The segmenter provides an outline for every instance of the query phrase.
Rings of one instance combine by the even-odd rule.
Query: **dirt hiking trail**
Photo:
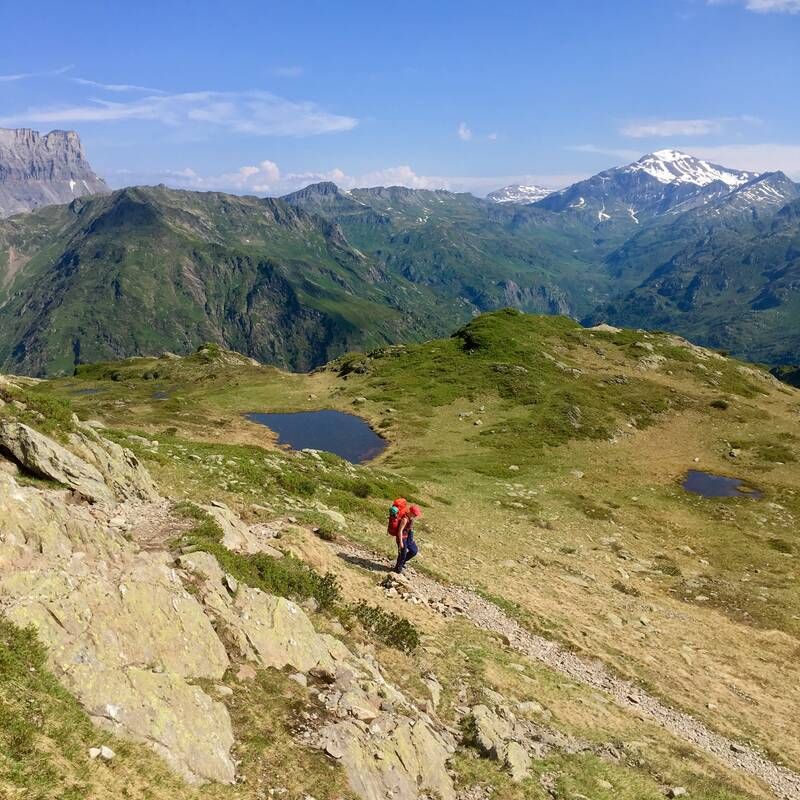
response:
[[[528,631],[496,605],[467,588],[445,585],[408,567],[408,581],[402,581],[401,588],[438,612],[448,615],[461,614],[479,628],[498,635],[516,650],[578,683],[606,693],[619,705],[655,723],[675,736],[712,754],[730,767],[760,779],[782,800],[800,800],[800,774],[773,762],[752,748],[716,733],[691,715],[669,707],[634,683],[614,675],[598,661],[590,662],[558,643]],[[389,573],[388,560],[380,554],[341,540],[330,545],[348,562],[376,571],[382,567]]]

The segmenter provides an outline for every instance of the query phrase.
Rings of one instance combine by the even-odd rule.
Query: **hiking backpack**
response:
[[[400,497],[395,499],[389,511],[389,518],[387,531],[390,536],[396,536],[400,526],[401,522],[407,511],[407,499]]]

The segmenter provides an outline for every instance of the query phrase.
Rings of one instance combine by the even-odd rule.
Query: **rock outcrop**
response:
[[[69,435],[70,450],[25,424],[12,420],[2,420],[0,424],[0,452],[9,455],[22,467],[35,475],[56,481],[74,490],[88,500],[110,502],[129,499],[155,501],[159,495],[149,475],[132,452],[98,435],[92,427],[77,422],[78,431]]]
[[[115,494],[106,484],[99,470],[87,463],[53,440],[19,421],[0,421],[0,451],[12,457],[16,462],[34,475],[56,481],[80,493],[89,500],[112,502]]]
[[[0,129],[0,218],[27,211],[46,205],[68,203],[78,197],[109,191],[105,182],[95,174],[86,159],[79,136],[76,132],[56,130],[44,135],[29,129]]]
[[[53,670],[98,724],[150,744],[179,772],[191,780],[233,781],[235,769],[230,754],[233,736],[227,710],[190,682],[197,678],[221,679],[229,663],[227,653],[198,602],[186,591],[165,553],[141,551],[107,526],[108,515],[87,506],[65,505],[63,495],[19,487],[11,477],[0,472],[0,611],[19,626],[34,625],[47,648]]]
[[[232,783],[236,778],[233,724],[220,692],[207,693],[202,680],[219,683],[235,663],[289,671],[325,707],[327,714],[307,741],[341,763],[355,792],[367,800],[416,800],[422,791],[449,800],[456,795],[446,766],[457,742],[444,726],[388,682],[370,654],[356,654],[339,639],[316,631],[310,617],[294,602],[245,585],[223,571],[215,557],[198,551],[175,557],[146,537],[137,545],[135,526],[164,513],[166,504],[149,502],[157,494],[147,471],[127,452],[79,423],[68,441],[72,451],[21,423],[5,419],[0,428],[4,450],[30,470],[55,478],[96,501],[92,504],[70,502],[69,492],[20,486],[10,472],[0,469],[0,613],[19,626],[33,625],[48,651],[51,669],[100,727],[148,744],[188,781]],[[225,505],[217,503],[207,508],[224,531],[228,545],[246,552],[263,552],[268,546],[256,525],[251,530]]]
[[[249,526],[242,522],[231,510],[227,505],[220,501],[212,501],[212,503],[202,507],[220,528],[223,534],[222,543],[225,547],[232,551],[250,554],[262,552],[276,558],[282,557],[283,553],[269,543],[271,532],[262,530],[263,526]]]
[[[316,632],[309,618],[295,603],[246,587],[238,587],[231,593],[230,583],[214,558],[206,553],[193,553],[179,558],[180,567],[194,576],[198,596],[224,639],[235,643],[237,658],[244,658],[266,667],[290,667],[320,686],[318,696],[335,720],[317,733],[317,745],[343,765],[353,789],[365,800],[384,800],[389,796],[403,800],[417,800],[420,789],[437,794],[444,800],[452,799],[455,793],[445,764],[455,750],[455,741],[448,731],[410,703],[402,693],[386,681],[376,663],[365,656],[357,656],[336,638]]]

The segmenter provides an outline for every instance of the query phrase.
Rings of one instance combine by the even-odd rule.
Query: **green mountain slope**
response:
[[[468,194],[389,187],[343,191],[331,183],[316,184],[278,200],[138,187],[0,221],[0,368],[37,375],[71,372],[76,364],[163,351],[189,352],[209,340],[269,363],[305,371],[349,350],[439,335],[483,312],[505,307],[627,326],[669,330],[749,359],[772,363],[796,363],[800,342],[800,284],[797,273],[799,187],[781,173],[751,174],[727,171],[671,152],[672,161],[651,158],[602,174],[531,205],[493,203]],[[680,172],[674,183],[664,183],[661,168]]]
[[[221,194],[137,188],[16,217],[0,225],[0,365],[35,375],[70,371],[76,363],[169,350],[185,352],[210,339],[265,361],[304,370],[352,347],[411,338],[460,318],[454,309],[437,307],[435,316],[433,296],[396,277],[351,247],[335,226],[280,201],[233,197]]]
[[[796,199],[774,212],[774,208],[734,207],[732,197],[726,202],[687,212],[670,223],[644,230],[608,259],[609,270],[618,277],[621,285],[633,284],[632,288],[590,316],[617,324],[677,331],[699,343],[725,348],[758,361],[777,363],[796,360],[800,344],[800,203]],[[767,189],[787,179],[782,175],[753,188]]]
[[[572,218],[529,206],[501,206],[465,193],[408,189],[403,187],[381,187],[343,192],[331,183],[315,184],[283,198],[288,202],[320,214],[341,227],[350,242],[407,279],[435,290],[440,295],[463,297],[478,311],[512,305],[524,310],[578,316],[586,313],[606,294],[608,282],[600,260],[611,246],[596,239],[591,229]]]

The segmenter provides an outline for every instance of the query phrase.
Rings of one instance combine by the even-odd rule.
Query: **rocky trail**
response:
[[[346,561],[374,570],[387,569],[389,593],[412,602],[423,602],[436,611],[449,616],[462,615],[479,628],[500,636],[519,652],[542,663],[573,681],[606,693],[619,705],[658,725],[680,739],[711,753],[731,768],[750,775],[766,783],[777,797],[787,800],[800,800],[800,774],[773,762],[753,748],[735,741],[715,732],[693,716],[669,707],[634,683],[611,673],[605,666],[596,661],[590,662],[555,642],[528,631],[493,603],[464,587],[445,585],[410,568],[407,576],[393,576],[383,556],[348,542],[338,541],[332,545]]]

